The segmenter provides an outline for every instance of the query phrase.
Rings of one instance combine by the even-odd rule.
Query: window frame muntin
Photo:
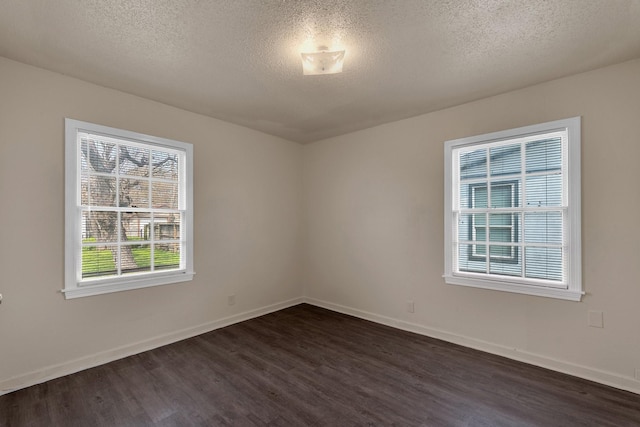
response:
[[[61,291],[67,299],[168,284],[192,280],[195,274],[193,266],[193,146],[189,143],[158,137],[73,119],[65,118],[65,274],[64,287]],[[82,281],[82,214],[83,210],[81,196],[81,147],[79,136],[80,131],[114,140],[118,143],[124,142],[149,148],[150,152],[156,147],[174,152],[184,152],[184,167],[179,168],[179,173],[183,174],[184,186],[178,205],[184,204],[184,234],[184,266],[178,269],[156,271],[140,273],[130,273],[125,276],[97,278]],[[138,208],[114,206],[113,211],[136,209]],[[143,211],[151,211],[151,202],[149,208]],[[149,182],[153,180],[150,173]]]
[[[444,210],[444,252],[445,270],[443,277],[447,284],[466,286],[576,301],[580,301],[583,294],[581,252],[581,167],[580,163],[581,151],[581,117],[575,117],[480,135],[445,141],[444,160],[445,177],[444,182],[445,197]],[[517,140],[525,145],[527,141],[536,139],[542,135],[566,130],[567,140],[563,147],[563,188],[566,188],[566,201],[561,208],[566,214],[566,221],[563,216],[563,234],[566,238],[563,243],[562,249],[565,266],[565,280],[566,286],[558,287],[551,281],[539,279],[513,280],[513,277],[492,275],[485,273],[466,273],[454,272],[453,262],[459,253],[454,254],[454,247],[457,253],[458,246],[453,242],[459,238],[453,226],[454,212],[460,207],[453,204],[460,202],[452,191],[460,186],[459,182],[454,183],[453,171],[459,167],[458,158],[452,154],[457,147],[464,147],[464,151],[470,151],[489,144],[506,145]]]

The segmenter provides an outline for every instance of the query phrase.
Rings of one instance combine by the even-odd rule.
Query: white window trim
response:
[[[443,277],[447,284],[457,285],[517,293],[575,301],[580,301],[583,294],[582,279],[581,248],[581,170],[580,165],[581,117],[566,119],[448,141],[445,142],[444,159],[445,182],[444,187],[445,194],[444,201],[444,249],[445,271]],[[454,195],[452,155],[454,148],[484,144],[566,130],[568,135],[566,172],[563,176],[567,190],[567,214],[563,232],[568,237],[569,247],[563,248],[566,259],[566,278],[561,288],[548,281],[532,279],[515,281],[510,276],[496,277],[480,273],[458,272],[454,271],[454,248],[453,239],[454,227],[452,214]]]
[[[193,264],[193,144],[133,132],[66,118],[65,123],[65,285],[62,291],[66,299],[82,297],[188,281],[195,275]],[[183,224],[186,242],[183,247],[184,266],[177,270],[162,271],[127,275],[123,277],[98,279],[82,280],[81,265],[82,238],[81,213],[79,200],[80,190],[80,172],[78,167],[80,151],[78,145],[78,132],[86,132],[104,135],[160,147],[180,150],[185,152],[185,220]]]

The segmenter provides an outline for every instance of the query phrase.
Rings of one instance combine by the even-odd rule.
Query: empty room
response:
[[[640,426],[640,224],[640,46],[640,0],[101,0],[0,0],[0,268],[0,426],[351,426]]]

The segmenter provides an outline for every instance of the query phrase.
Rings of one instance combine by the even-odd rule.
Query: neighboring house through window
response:
[[[574,118],[506,131],[449,141],[445,145],[445,279],[447,283],[574,300],[579,300],[582,294],[581,274],[580,219],[580,118]]]
[[[514,243],[518,241],[518,216],[512,213],[508,214],[495,215],[487,227],[485,215],[471,215],[470,227],[471,241],[486,241],[486,234],[488,230],[492,241]],[[517,182],[513,181],[492,183],[492,198],[496,207],[501,208],[517,207]],[[486,208],[488,199],[487,185],[477,184],[468,184],[471,195],[469,199],[471,209]],[[490,255],[494,260],[502,260],[503,262],[516,261],[518,246],[510,246],[504,247],[494,246]],[[470,256],[484,262],[486,254],[486,246],[473,244]]]
[[[191,280],[193,275],[192,145],[186,143],[144,135],[66,118],[66,166],[65,297],[71,298]]]

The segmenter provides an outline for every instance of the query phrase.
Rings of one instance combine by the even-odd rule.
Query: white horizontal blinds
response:
[[[521,276],[522,270],[522,250],[520,244],[521,213],[511,210],[521,206],[520,196],[521,192],[521,144],[515,143],[513,144],[492,146],[489,150],[490,180],[490,198],[489,207],[492,212],[488,214],[489,220],[489,260],[489,273],[507,276]]]
[[[150,144],[118,139],[79,131],[78,138],[80,145],[80,180],[81,190],[80,203],[82,227],[82,279],[104,278],[182,268],[183,264],[182,255],[185,242],[181,228],[185,214],[182,194],[184,190],[184,179],[180,179],[180,171],[184,156],[183,152]]]
[[[453,212],[458,218],[453,220],[458,226],[458,242],[455,242],[459,271],[484,273],[488,272],[486,260],[487,246],[487,214],[486,210],[488,202],[488,174],[487,170],[488,148],[480,148],[475,150],[459,151],[458,170],[453,172],[459,176],[453,181],[458,183],[458,201],[453,203],[458,206],[458,210]]]
[[[548,286],[561,286],[565,279],[563,253],[563,226],[566,209],[563,173],[565,169],[563,161],[563,146],[566,142],[566,133],[555,132],[547,134],[460,148],[453,151],[457,158],[453,181],[455,198],[453,213],[457,239],[454,243],[457,271],[479,273],[548,281],[553,282]]]
[[[563,145],[566,145],[566,132],[526,143],[526,206],[531,212],[525,212],[525,262],[526,266],[525,277],[530,278],[551,280],[559,282],[565,281],[565,261],[563,257],[563,224],[566,214],[566,200],[563,175],[566,168],[563,161]]]
[[[117,275],[118,255],[118,212],[112,209],[116,207],[117,179],[115,175],[117,163],[117,145],[107,141],[97,139],[88,135],[79,136],[80,144],[81,180],[82,234],[82,279],[86,278]]]
[[[164,270],[185,267],[182,258],[184,240],[183,236],[185,207],[184,186],[184,157],[172,152],[157,150],[152,150],[152,184],[151,193],[152,207],[155,211],[154,218],[153,238],[155,242],[153,247],[154,261],[155,270]]]

